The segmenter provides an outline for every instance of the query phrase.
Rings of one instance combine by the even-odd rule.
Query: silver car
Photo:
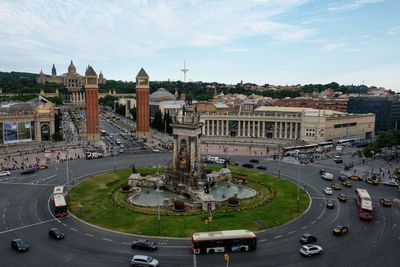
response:
[[[322,254],[322,247],[321,247],[317,245],[305,245],[300,248],[300,254],[304,255],[305,256],[310,256],[315,255]]]
[[[159,261],[149,256],[143,255],[134,255],[130,262],[131,266],[150,267],[158,267],[159,265]]]

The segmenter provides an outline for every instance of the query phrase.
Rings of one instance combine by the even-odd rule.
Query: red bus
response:
[[[56,188],[55,186],[53,193],[54,211],[56,217],[64,217],[68,215],[67,208],[67,204],[65,200],[63,190],[63,186],[57,186]]]
[[[255,250],[257,246],[257,240],[256,236],[253,231],[245,230],[229,230],[227,231],[203,232],[197,232],[192,235],[192,251],[194,254],[207,253],[223,252],[246,251]]]
[[[371,198],[366,189],[363,189],[357,188],[355,192],[356,198],[357,203],[359,208],[359,215],[360,219],[368,221],[371,221],[373,218],[373,211],[372,202]]]

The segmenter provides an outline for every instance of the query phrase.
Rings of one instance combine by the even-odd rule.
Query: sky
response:
[[[78,71],[82,75],[87,65],[91,65],[97,73],[101,70],[107,79],[132,81],[142,66],[152,80],[183,80],[183,64],[186,60],[187,81],[219,82],[236,84],[241,81],[261,84],[287,85],[317,83],[362,84],[400,91],[400,0],[197,0],[118,0],[114,1],[98,0],[0,0],[0,71],[17,71],[50,73],[53,62],[59,74],[65,73],[72,59]]]

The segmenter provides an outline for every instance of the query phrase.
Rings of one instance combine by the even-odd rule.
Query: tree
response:
[[[133,120],[136,121],[136,110],[137,112],[136,107],[135,107],[131,109],[130,108],[129,112],[132,116]]]

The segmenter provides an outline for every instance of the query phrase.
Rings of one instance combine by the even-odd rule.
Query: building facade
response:
[[[6,103],[0,104],[0,144],[15,144],[27,142],[33,142],[50,141],[55,131],[55,109],[54,104],[44,98],[39,96],[38,98],[31,101],[25,102]]]
[[[155,114],[160,108],[160,103],[164,101],[174,101],[176,100],[176,96],[169,92],[165,89],[163,88],[159,88],[158,90],[154,92],[149,96],[150,100],[150,104],[149,102],[150,108],[150,117],[153,118]]]
[[[320,110],[303,108],[263,106],[256,109],[252,114],[230,113],[204,113],[200,115],[200,119],[204,124],[202,128],[202,133],[205,138],[214,137],[218,138],[222,137],[227,139],[231,138],[236,140],[245,139],[251,139],[255,142],[274,143],[316,143],[353,137],[371,139],[374,135],[375,114],[351,114],[327,110]]]
[[[317,109],[324,109],[333,110],[341,112],[347,112],[347,107],[348,99],[344,98],[345,99],[339,98],[292,98],[288,99],[278,99],[273,102],[273,106],[290,107],[312,108]]]
[[[85,77],[76,72],[76,68],[71,59],[70,65],[68,67],[68,72],[61,75],[57,77],[57,73],[54,63],[52,69],[52,74],[48,75],[44,74],[42,70],[38,76],[37,75],[36,81],[38,84],[53,83],[63,85],[67,90],[65,97],[67,102],[77,105],[85,105],[85,94],[84,89],[86,82]],[[101,71],[98,80],[98,84],[105,84],[106,80]]]
[[[85,81],[86,87],[85,85],[86,107],[86,125],[87,141],[96,141],[100,140],[99,127],[99,115],[98,92],[98,78],[96,73],[92,67],[89,65],[85,73]]]
[[[138,138],[142,139],[146,139],[150,138],[150,120],[149,97],[149,88],[150,90],[149,81],[149,76],[142,67],[136,77],[136,120],[137,132]]]
[[[350,97],[348,105],[347,112],[363,114],[366,113],[373,113],[376,115],[375,132],[383,131],[387,131],[391,129],[400,129],[400,101],[399,97],[393,96],[359,96],[357,97]]]

